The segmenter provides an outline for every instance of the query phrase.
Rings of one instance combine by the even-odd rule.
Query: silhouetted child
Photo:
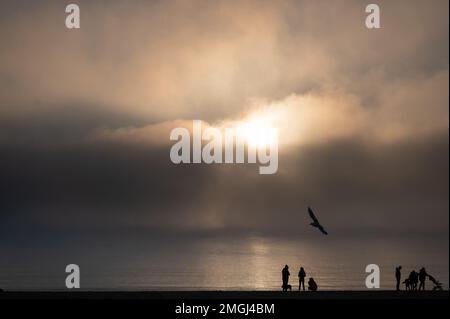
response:
[[[288,268],[290,268],[286,264],[282,271],[282,289],[283,291],[287,291],[288,290],[290,285],[288,285],[289,278],[290,274]]]
[[[304,280],[305,282],[306,273],[303,267],[301,267],[298,274],[299,280],[299,290],[300,292],[302,285],[303,287],[303,291],[305,291],[305,284]]]
[[[422,290],[425,290],[425,282],[427,275],[426,271],[424,267],[422,267],[419,272],[418,277],[420,282],[418,291]]]
[[[318,287],[316,283],[312,277],[311,277],[308,282],[308,290],[311,291],[317,291]]]
[[[400,289],[401,273],[402,266],[398,266],[398,268],[397,266],[395,270],[396,284],[396,290],[399,291]]]

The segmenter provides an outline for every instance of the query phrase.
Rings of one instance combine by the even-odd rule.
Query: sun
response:
[[[272,120],[269,116],[262,116],[254,115],[256,116],[251,116],[248,120],[244,121],[242,125],[239,127],[239,131],[245,139],[249,146],[260,148],[271,146],[275,141],[275,137],[273,133],[274,129],[273,125]]]

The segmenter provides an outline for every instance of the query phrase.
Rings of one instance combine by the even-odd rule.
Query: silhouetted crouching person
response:
[[[425,282],[427,275],[426,271],[424,267],[422,267],[419,272],[418,277],[420,282],[418,291],[422,290],[425,290]]]
[[[396,284],[396,290],[399,291],[400,289],[401,276],[401,272],[402,266],[398,266],[398,268],[397,266],[395,270]]]
[[[288,283],[290,274],[288,268],[290,268],[286,264],[282,271],[282,290],[284,291],[291,290],[291,288],[289,284]]]
[[[443,290],[442,285],[439,281],[432,276],[428,274],[428,277],[430,281],[434,284],[433,291],[438,290]]]
[[[299,290],[300,292],[302,285],[303,287],[303,291],[305,291],[305,281],[306,273],[303,267],[301,267],[298,274],[299,280]]]
[[[318,287],[316,283],[312,277],[311,277],[308,282],[308,290],[311,291],[317,291]]]

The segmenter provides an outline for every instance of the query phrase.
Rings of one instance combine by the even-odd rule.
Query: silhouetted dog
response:
[[[405,284],[406,290],[411,290],[411,284],[409,279],[406,279],[402,282]]]
[[[292,291],[292,286],[288,284],[289,285],[286,285],[282,286],[282,290],[285,291],[289,291],[287,290]]]

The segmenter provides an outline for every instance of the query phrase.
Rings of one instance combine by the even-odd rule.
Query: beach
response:
[[[111,292],[76,291],[56,292],[22,292],[18,291],[12,292],[4,292],[0,293],[0,300],[16,299],[39,300],[52,300],[56,299],[75,300],[83,300],[87,299],[91,300],[118,299],[129,300],[133,299],[166,300],[259,300],[276,300],[285,299],[289,300],[293,299],[304,300],[413,300],[444,300],[449,298],[449,291],[422,291],[418,292],[400,291],[374,290],[372,291],[331,291],[301,292],[295,291],[291,292],[271,291],[155,291],[125,292],[121,291]]]

